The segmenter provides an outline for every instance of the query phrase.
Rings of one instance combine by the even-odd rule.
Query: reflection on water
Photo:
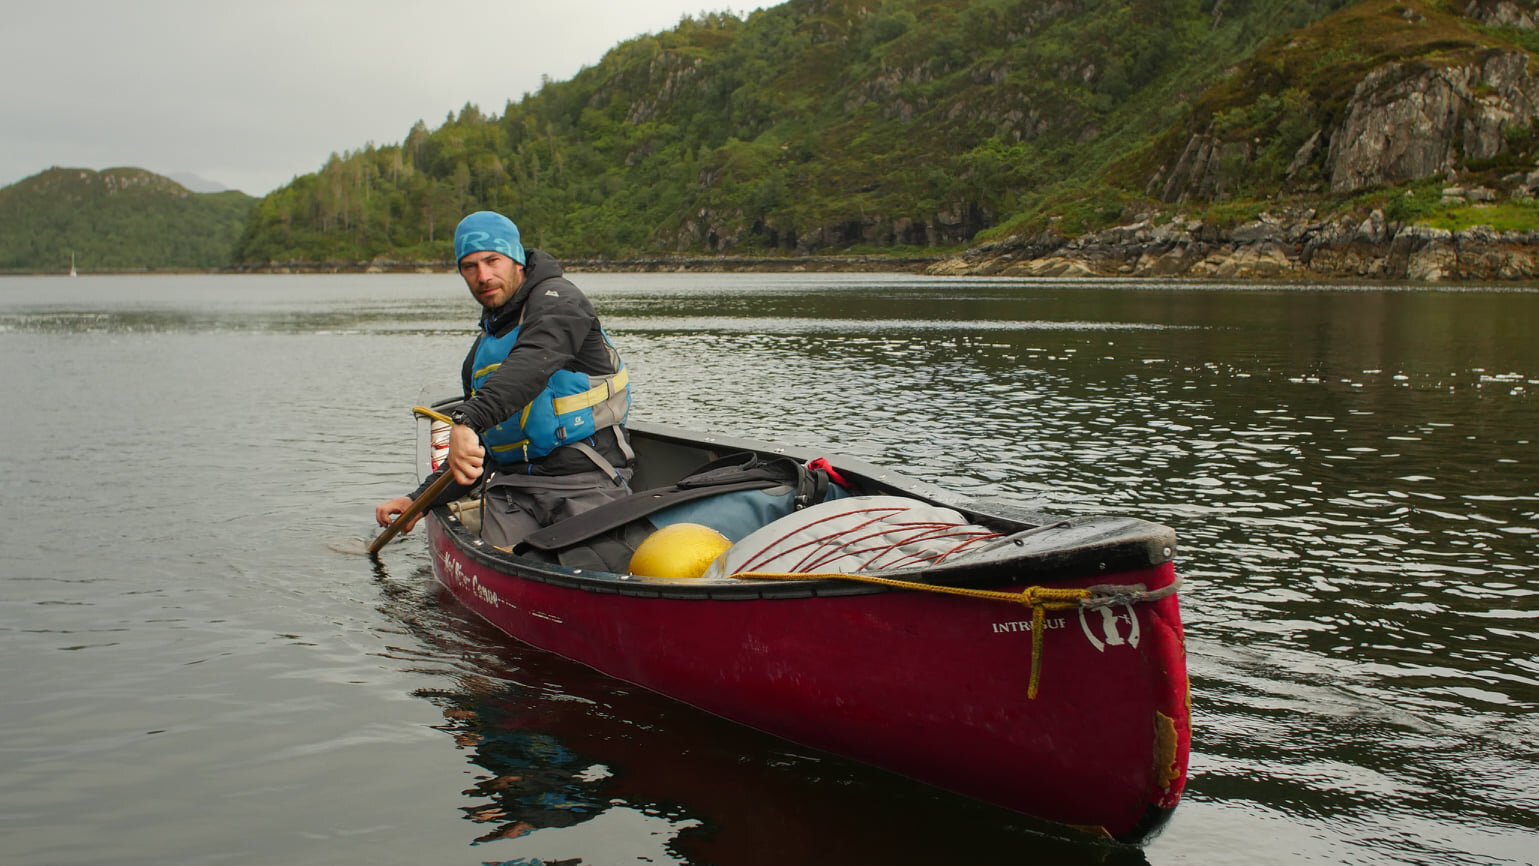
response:
[[[581,858],[582,862],[723,863],[754,864],[868,862],[991,862],[1025,852],[1042,861],[1133,865],[1147,862],[1137,850],[1046,835],[1050,827],[883,772],[804,749],[632,687],[555,656],[509,641],[432,587],[426,567],[400,582],[384,564],[375,569],[386,609],[432,648],[421,661],[454,659],[453,672],[417,694],[444,713],[444,729],[474,766],[474,783],[463,791],[465,818],[477,825],[475,841],[489,862],[533,863]]]
[[[0,280],[0,362],[5,367],[7,504],[0,530],[10,666],[0,681],[12,695],[0,749],[18,756],[64,742],[23,768],[24,788],[66,810],[94,813],[99,831],[40,822],[18,794],[0,795],[0,821],[13,847],[46,862],[165,862],[167,852],[281,853],[292,861],[337,859],[335,849],[245,841],[218,804],[283,789],[289,823],[366,827],[409,808],[420,839],[453,838],[452,862],[996,862],[1027,857],[1055,862],[1532,862],[1539,845],[1539,482],[1534,475],[1539,292],[1208,286],[814,275],[604,275],[579,275],[634,373],[637,417],[852,454],[972,494],[1082,514],[1107,509],[1167,522],[1178,530],[1196,727],[1190,794],[1162,836],[1141,854],[1042,838],[1028,822],[868,769],[802,751],[505,641],[432,592],[419,537],[393,545],[379,574],[316,538],[364,524],[371,504],[412,484],[409,405],[453,387],[474,321],[454,276]],[[444,747],[468,766],[467,782],[326,787],[320,779],[375,779],[380,766],[323,740],[307,708],[332,701],[324,719],[358,717],[414,773],[445,772]],[[124,790],[83,781],[132,765],[137,788],[193,803],[160,815],[145,796],[121,814]],[[223,725],[188,733],[152,699],[171,687],[186,706],[216,705]],[[267,752],[326,755],[326,776],[288,787]],[[204,816],[222,843],[180,848],[152,829],[181,824],[183,810]],[[216,754],[225,766],[268,767],[259,786],[192,771]],[[405,695],[433,726],[426,742],[387,727],[413,713],[396,700]],[[116,754],[156,732],[136,763]],[[380,671],[357,670],[376,651]]]

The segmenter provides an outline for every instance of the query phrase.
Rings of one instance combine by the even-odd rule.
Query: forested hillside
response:
[[[671,30],[621,43],[568,81],[551,81],[491,113],[469,103],[434,128],[419,120],[401,142],[340,153],[259,202],[222,263],[244,269],[445,263],[454,225],[468,211],[490,207],[515,217],[530,244],[571,259],[858,254],[944,258],[957,272],[1012,272],[1055,255],[1090,273],[1223,273],[1238,244],[1272,260],[1264,273],[1420,274],[1425,278],[1513,277],[1539,270],[1539,165],[1535,164],[1539,82],[1531,71],[1538,0],[792,0],[741,19],[729,13],[700,13]],[[158,199],[132,227],[134,256],[99,254],[105,266],[203,266],[216,247],[168,250],[153,245],[189,243],[166,199]],[[64,256],[62,212],[5,231],[3,267]],[[243,200],[226,194],[186,198],[238,222]],[[104,205],[124,211],[140,187],[125,183]],[[11,188],[0,201],[69,202]],[[1534,236],[1466,237],[1471,225]],[[1473,266],[1474,247],[1502,248]],[[1343,251],[1363,239],[1376,248]]]
[[[100,171],[55,167],[0,190],[0,272],[66,272],[74,255],[79,271],[161,269],[211,269],[226,266],[256,199],[236,191],[207,194],[194,194],[168,178],[138,168],[117,168]]]
[[[569,81],[549,83],[493,115],[469,105],[434,130],[419,122],[401,143],[342,154],[263,201],[236,253],[240,262],[446,258],[445,237],[464,211],[484,206],[511,212],[535,243],[567,256],[960,247],[1071,184],[1080,184],[1180,120],[1192,99],[1271,36],[1302,27],[1344,5],[1344,0],[793,0],[742,19],[709,13],[663,33],[622,43]]]
[[[434,130],[419,122],[402,143],[343,154],[264,200],[236,251],[240,263],[445,259],[447,235],[461,213],[485,206],[515,216],[533,243],[570,257],[791,253],[947,251],[1049,228],[1072,235],[1135,219],[1174,203],[1196,218],[1234,221],[1286,199],[1326,208],[1353,206],[1352,195],[1422,181],[1441,183],[1452,170],[1532,168],[1526,49],[1512,42],[1531,36],[1530,6],[1499,0],[1361,0],[1053,0],[794,0],[743,19],[707,13],[664,33],[622,43],[569,81],[548,83],[494,115],[469,104]],[[1465,153],[1464,115],[1502,85],[1481,72],[1458,83],[1464,102],[1447,106],[1448,117],[1422,118],[1455,143],[1451,151],[1375,166],[1389,151],[1351,151],[1342,134],[1354,88],[1379,69],[1396,81],[1435,88],[1415,74],[1505,53],[1521,72],[1486,118],[1478,153]],[[1444,206],[1438,194],[1424,189],[1396,206],[1424,217]],[[1334,171],[1351,164],[1362,183],[1343,183]]]

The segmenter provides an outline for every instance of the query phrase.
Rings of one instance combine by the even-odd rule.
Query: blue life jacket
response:
[[[496,462],[510,464],[544,457],[563,445],[589,438],[599,430],[623,424],[629,411],[628,373],[605,333],[600,330],[618,369],[616,373],[603,377],[562,369],[553,374],[546,386],[520,413],[484,431],[482,437]],[[512,350],[521,326],[516,326],[503,336],[483,334],[474,351],[471,382],[472,394],[479,390]]]

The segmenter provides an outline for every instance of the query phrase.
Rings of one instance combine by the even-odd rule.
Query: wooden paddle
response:
[[[449,485],[453,480],[453,473],[446,467],[442,474],[385,529],[369,544],[368,554],[375,554],[398,533],[403,526],[427,508]]]

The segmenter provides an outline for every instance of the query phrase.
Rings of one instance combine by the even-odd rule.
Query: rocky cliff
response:
[[[1324,166],[1333,193],[1344,193],[1379,185],[1392,185],[1449,172],[1455,167],[1457,153],[1464,162],[1488,161],[1509,148],[1503,131],[1533,125],[1539,88],[1530,72],[1526,52],[1490,51],[1474,62],[1437,67],[1414,64],[1389,63],[1373,70],[1354,87],[1344,122],[1329,133]]]
[[[1389,62],[1372,70],[1354,85],[1342,121],[1316,130],[1294,154],[1283,179],[1283,188],[1298,188],[1300,181],[1324,177],[1332,194],[1350,193],[1375,186],[1395,185],[1447,173],[1464,164],[1491,159],[1509,150],[1506,131],[1530,127],[1535,122],[1539,91],[1525,52],[1490,50],[1475,60],[1441,66]],[[1169,172],[1157,171],[1146,187],[1166,203],[1222,200],[1234,193],[1234,181],[1245,176],[1263,150],[1261,140],[1227,140],[1211,130],[1193,133]]]
[[[1144,161],[1146,206],[1135,208],[1123,226],[1081,233],[1049,228],[984,246],[932,267],[936,273],[1193,277],[1198,278],[1370,278],[1418,281],[1531,279],[1539,275],[1539,153],[1534,132],[1539,121],[1539,84],[1527,50],[1469,38],[1454,18],[1415,4],[1361,3],[1320,27],[1306,29],[1260,54],[1200,102],[1165,144]],[[1490,26],[1533,29],[1530,11],[1507,0],[1468,3],[1463,15]],[[1433,228],[1416,218],[1434,210],[1458,209],[1477,225],[1459,230]],[[1235,225],[1215,217],[1216,207],[1246,199],[1262,201]],[[1501,231],[1479,224],[1484,207],[1520,229]],[[1338,62],[1318,62],[1318,55],[1348,58]]]

